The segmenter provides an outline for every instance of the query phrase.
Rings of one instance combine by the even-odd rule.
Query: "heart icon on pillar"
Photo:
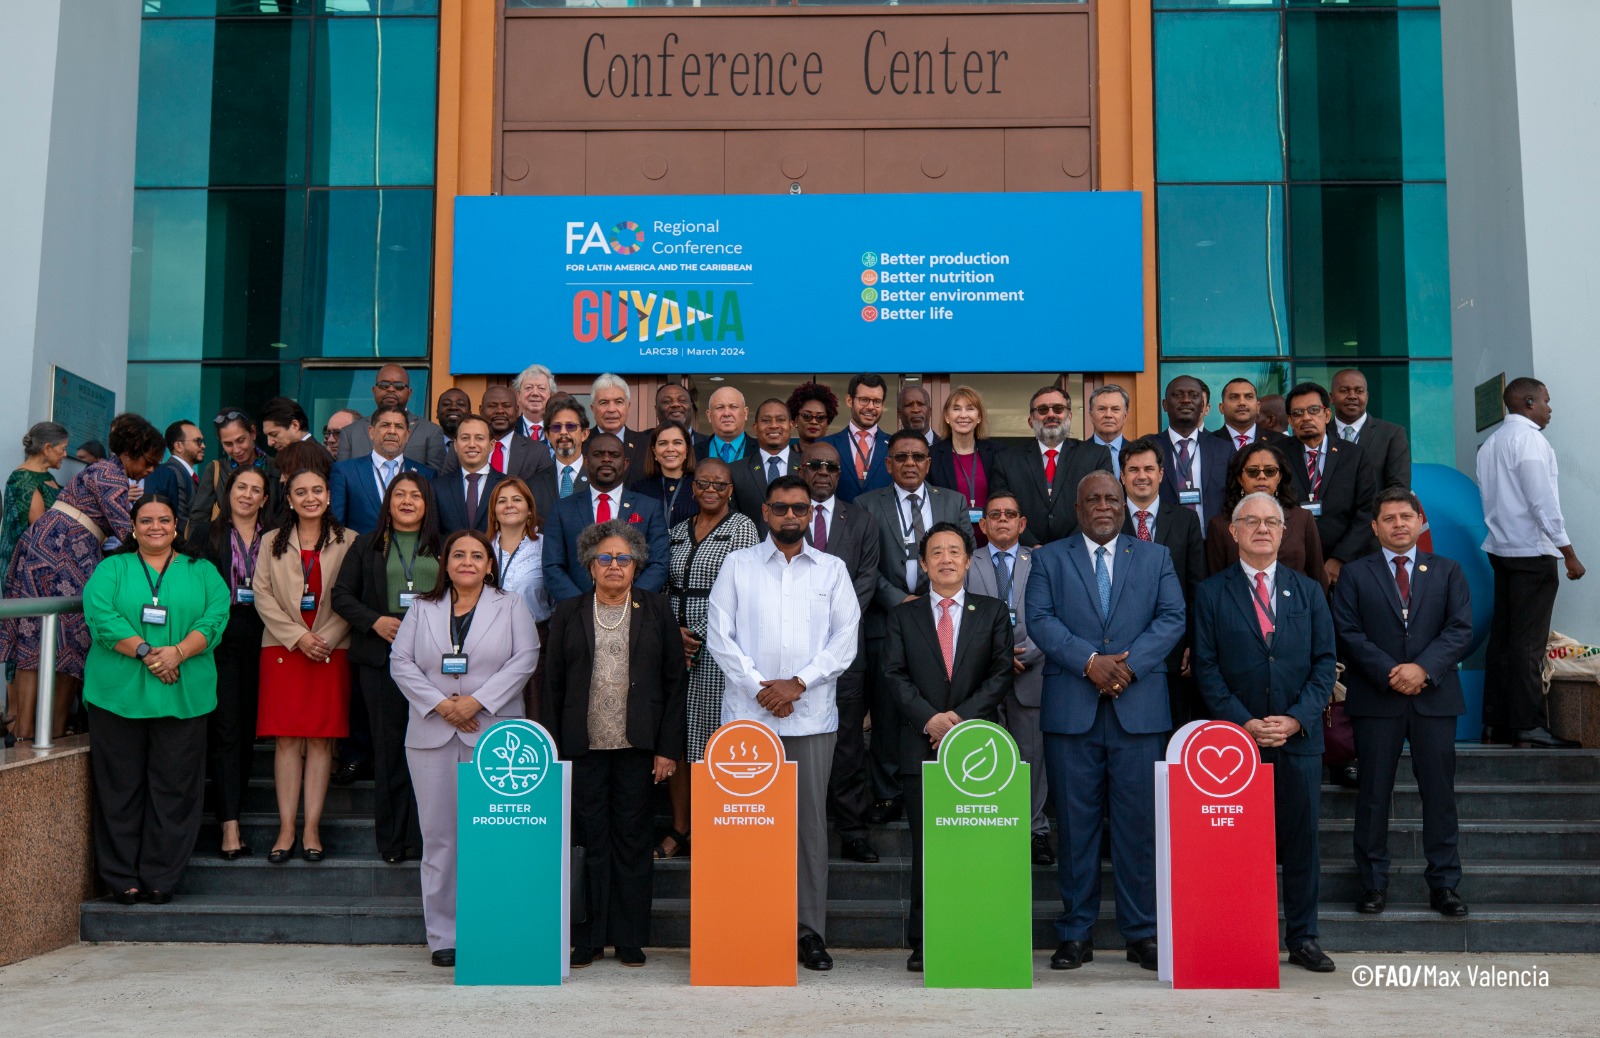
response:
[[[1218,784],[1223,784],[1237,772],[1244,765],[1244,753],[1238,746],[1217,747],[1213,746],[1202,746],[1196,754],[1195,764]],[[1208,756],[1215,759],[1212,765],[1207,764]],[[1227,763],[1229,757],[1233,758],[1232,766],[1228,768]]]

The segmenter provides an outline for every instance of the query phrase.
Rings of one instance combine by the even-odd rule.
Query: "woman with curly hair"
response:
[[[810,381],[797,386],[785,403],[795,425],[797,436],[797,447],[801,451],[827,434],[828,427],[839,413],[838,401],[832,390],[827,385]]]

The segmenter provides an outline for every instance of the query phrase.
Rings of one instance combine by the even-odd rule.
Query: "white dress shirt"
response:
[[[591,484],[589,488],[591,497],[591,515],[597,515],[600,499],[604,497],[609,499],[611,519],[615,519],[619,517],[623,489],[620,484],[608,491],[602,492]]]
[[[1096,567],[1096,551],[1103,546],[1106,550],[1105,561],[1108,576],[1114,581],[1114,571],[1116,559],[1116,549],[1117,543],[1115,538],[1111,541],[1104,545],[1100,545],[1086,534],[1081,534],[1082,538],[1089,553],[1089,568],[1092,576]]]
[[[1245,438],[1246,445],[1255,441],[1258,437],[1258,425],[1254,423],[1249,427],[1241,432],[1230,425],[1225,425],[1225,430],[1235,451],[1241,449],[1240,440],[1241,436]]]
[[[838,729],[837,680],[855,659],[860,618],[859,604],[845,563],[802,542],[799,554],[787,561],[770,536],[757,545],[729,553],[723,563],[709,597],[706,644],[725,676],[721,721],[758,720],[784,737],[827,733]],[[779,719],[757,702],[762,680],[798,677],[806,687],[789,716]]]
[[[1364,412],[1354,423],[1346,423],[1337,419],[1335,420],[1336,434],[1340,439],[1358,440],[1361,432],[1368,417]],[[1348,438],[1345,434],[1347,429],[1353,430],[1354,435]]]
[[[193,482],[195,476],[195,471],[194,467],[181,457],[176,455],[171,455],[172,460],[176,460]]]
[[[553,605],[545,589],[542,565],[542,537],[535,539],[525,536],[512,552],[502,550],[497,537],[494,544],[496,559],[500,574],[499,585],[503,590],[518,595],[527,607],[536,622],[547,621],[553,612]]]
[[[852,420],[847,425],[848,438],[851,448],[852,456],[848,461],[853,465],[856,459],[861,456],[859,436],[863,432],[869,432],[868,449],[864,459],[865,466],[869,479],[872,473],[876,459],[876,437],[879,430],[876,425],[869,430],[862,429]]]
[[[503,461],[509,471],[512,443],[517,434],[517,430],[514,428],[502,437],[498,438],[498,442],[502,445],[503,457]],[[493,440],[490,446],[490,452],[489,456],[492,461],[493,453]]]
[[[1241,559],[1239,564],[1245,575],[1247,582],[1247,592],[1254,597],[1256,593],[1256,577],[1258,573],[1266,573],[1266,600],[1263,604],[1271,615],[1275,627],[1276,608],[1274,596],[1276,592],[1275,580],[1277,561],[1272,562],[1265,570],[1257,570]]]
[[[933,526],[929,488],[926,482],[915,490],[909,492],[895,483],[897,516],[901,538],[907,547],[907,557],[905,564],[906,586],[913,592],[917,586],[920,570],[918,550],[920,546],[917,542],[911,507],[908,500],[912,493],[918,494],[924,533]]]
[[[468,474],[476,474],[481,477],[478,482],[478,491],[480,507],[486,493],[487,478],[492,471],[486,460],[481,468],[475,470],[471,473],[463,467],[460,476],[464,497],[470,496],[470,486],[467,480]],[[468,516],[469,522],[472,517]]]
[[[373,467],[373,476],[378,495],[381,500],[386,492],[387,486],[384,480],[385,465],[395,464],[394,476],[398,476],[403,470],[403,456],[392,459],[386,458],[375,450],[369,453]]]
[[[1134,536],[1137,537],[1138,523],[1137,512],[1142,511],[1148,513],[1146,521],[1153,541],[1155,533],[1155,527],[1160,505],[1159,493],[1154,500],[1146,506],[1138,506],[1131,498],[1126,501],[1127,515],[1134,530]]]
[[[952,644],[958,644],[959,634],[966,598],[965,588],[961,588],[952,598],[955,604],[950,610],[953,637]],[[941,612],[940,604],[942,597],[938,593],[930,591],[927,598],[931,612],[936,633],[938,628]],[[1013,547],[1010,551],[1015,552],[1017,548]]]
[[[1187,441],[1189,445],[1188,451],[1191,461],[1187,488],[1198,490],[1203,488],[1201,454],[1198,438],[1203,428],[1198,427],[1185,437],[1169,427],[1167,431],[1173,450],[1171,464],[1175,472],[1175,479],[1179,482],[1181,490],[1184,477],[1178,463],[1180,444]],[[1202,502],[1196,505],[1196,512],[1202,524],[1202,530],[1207,517],[1203,514],[1203,496]]]
[[[1535,422],[1520,414],[1507,414],[1501,427],[1483,443],[1478,453],[1476,473],[1482,497],[1488,534],[1481,546],[1485,552],[1504,557],[1560,556],[1559,548],[1570,545],[1559,503],[1557,458],[1555,452]]]

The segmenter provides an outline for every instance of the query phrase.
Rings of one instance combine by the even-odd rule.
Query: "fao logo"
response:
[[[640,251],[645,240],[645,233],[638,223],[631,221],[622,221],[612,227],[608,241],[611,251],[619,255],[631,255]]]
[[[554,748],[548,733],[538,725],[522,718],[498,723],[487,730],[479,739],[475,748],[474,761],[480,778],[488,789],[505,797],[522,797],[536,789],[549,771],[554,759]]]

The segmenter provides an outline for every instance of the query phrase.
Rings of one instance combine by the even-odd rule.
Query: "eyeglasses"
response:
[[[924,452],[899,452],[890,456],[894,462],[902,464],[911,461],[919,464],[928,460],[930,456]]]
[[[826,422],[828,417],[825,411],[812,411],[800,410],[797,415],[797,419],[806,422]]]
[[[991,520],[1013,520],[1019,518],[1021,513],[1017,510],[1013,509],[994,509],[986,512],[984,518]]]
[[[800,503],[793,503],[767,502],[765,506],[774,516],[780,518],[792,514],[798,517],[802,517],[808,513],[811,507],[810,502]]]
[[[1287,412],[1288,416],[1295,419],[1309,415],[1313,417],[1320,416],[1328,410],[1321,405],[1313,405],[1303,408],[1297,408]]]
[[[375,382],[375,386],[380,389],[392,389],[396,390],[409,388],[409,381],[385,380],[380,380]]]
[[[714,480],[697,479],[692,482],[694,489],[703,491],[710,490],[715,491],[720,493],[731,486],[731,482]]]
[[[1248,466],[1243,469],[1243,473],[1248,477],[1253,479],[1277,477],[1281,470],[1276,466]]]
[[[1269,530],[1281,530],[1285,525],[1284,521],[1275,517],[1243,516],[1233,521],[1248,530],[1252,530],[1263,527]]]
[[[1032,407],[1033,414],[1043,417],[1051,415],[1062,415],[1066,414],[1068,410],[1068,406],[1064,404],[1042,404]]]
[[[243,412],[235,410],[231,410],[217,415],[213,420],[215,426],[220,427],[234,421],[248,420],[248,416]]]
[[[573,422],[565,423],[549,423],[546,427],[547,431],[554,433],[568,433],[580,431],[582,427],[581,423]]]
[[[604,567],[615,565],[619,567],[626,567],[632,565],[635,560],[634,556],[626,553],[620,554],[601,553],[595,556],[595,562]]]
[[[814,471],[822,471],[837,472],[841,471],[841,467],[840,463],[834,461],[820,460],[815,459],[804,462],[804,467]]]

